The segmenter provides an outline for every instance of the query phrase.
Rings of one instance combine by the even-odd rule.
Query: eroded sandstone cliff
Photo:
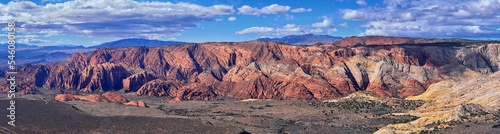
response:
[[[23,66],[20,70],[21,84],[25,84],[29,87],[42,86],[46,88],[55,88],[88,92],[99,92],[114,91],[135,92],[139,95],[158,96],[167,96],[183,100],[189,99],[208,100],[226,97],[241,99],[255,98],[260,99],[322,99],[339,98],[360,90],[373,92],[383,96],[404,98],[424,93],[430,84],[449,79],[460,80],[471,74],[486,74],[498,71],[500,64],[500,44],[490,43],[466,47],[451,43],[444,42],[437,44],[432,40],[428,39],[394,38],[380,37],[350,37],[336,43],[324,45],[302,46],[295,46],[273,42],[257,41],[234,43],[208,43],[158,47],[136,47],[99,49],[89,54],[78,53],[61,63],[46,65],[33,65]]]

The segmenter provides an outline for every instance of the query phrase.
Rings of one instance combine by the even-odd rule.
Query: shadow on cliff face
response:
[[[57,88],[83,90],[89,92],[97,91],[120,90],[125,87],[122,80],[145,70],[159,76],[146,81],[139,81],[127,84],[135,86],[134,91],[154,79],[179,82],[180,86],[170,95],[184,95],[185,91],[197,91],[190,94],[195,95],[199,93],[215,93],[219,96],[230,96],[242,99],[253,98],[258,95],[264,98],[283,99],[287,96],[292,96],[296,99],[326,99],[345,96],[356,91],[374,91],[383,96],[402,98],[423,93],[430,84],[449,78],[459,78],[469,69],[479,72],[488,73],[498,70],[498,59],[492,60],[495,56],[495,52],[484,46],[476,47],[465,47],[459,43],[441,43],[386,45],[373,45],[350,47],[342,47],[325,45],[321,46],[291,46],[269,42],[254,42],[235,43],[195,44],[150,48],[142,47],[99,49],[90,54],[76,54],[61,64],[29,66],[22,67],[23,80],[36,86],[42,85],[47,88]],[[361,67],[356,57],[362,57],[363,62],[378,63],[383,62],[378,69],[369,68],[363,63]],[[306,95],[308,97],[297,97]]]
[[[411,44],[407,45],[389,46],[367,46],[368,48],[372,48],[371,56],[378,55],[373,53],[382,50],[391,51],[394,53],[390,53],[386,56],[392,57],[385,61],[395,67],[401,66],[396,64],[398,62],[410,65],[407,70],[401,69],[392,70],[392,78],[397,77],[396,79],[411,79],[417,77],[426,77],[426,82],[419,81],[413,82],[422,87],[421,91],[416,92],[413,95],[419,94],[426,90],[431,84],[447,79],[453,79],[457,80],[481,74],[488,74],[498,71],[499,51],[499,45],[473,45],[465,46],[459,43],[431,43],[429,44],[423,44],[415,45]],[[402,97],[398,94],[401,90],[401,87],[393,86],[387,86],[387,84],[382,84],[382,90],[388,90],[396,96]],[[425,71],[411,75],[407,75],[410,73],[414,73],[415,67],[424,69]],[[387,83],[395,79],[384,79]],[[403,74],[400,75],[394,75],[395,71]],[[405,78],[402,76],[409,76]]]
[[[350,82],[354,87],[356,91],[365,91],[367,88],[369,84],[369,79],[368,74],[365,69],[361,68],[360,69],[361,76],[361,80],[359,80],[360,83],[358,83],[358,82],[354,76],[352,72],[349,68],[345,62],[343,62],[343,67],[345,74],[348,78]],[[357,67],[360,67],[360,65],[358,62]]]
[[[446,77],[459,77],[466,69],[459,65],[462,63],[456,55],[460,49],[457,44],[452,44],[448,45],[439,43],[441,44],[422,44],[418,46],[410,44],[394,45],[389,46],[385,45],[378,45],[364,46],[370,51],[366,53],[365,56],[370,57],[379,57],[376,59],[383,61],[383,63],[378,70],[374,70],[380,74],[370,74],[370,76],[376,75],[378,82],[371,82],[368,86],[367,90],[378,94],[384,96],[398,97],[403,98],[423,93],[431,84],[442,80]],[[453,76],[446,76],[451,74]]]

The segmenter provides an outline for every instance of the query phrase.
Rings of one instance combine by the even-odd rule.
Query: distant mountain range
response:
[[[22,44],[16,44],[16,52],[15,56],[16,66],[20,66],[26,64],[43,64],[62,61],[72,55],[76,52],[90,52],[96,49],[92,48],[88,48],[81,46],[68,45],[46,46],[41,46]],[[7,44],[0,44],[0,57],[0,62],[7,63],[8,58],[7,57],[9,54],[7,50],[8,49]],[[8,64],[1,64],[0,69],[4,69],[8,67]]]
[[[140,46],[152,47],[157,46],[173,45],[186,44],[187,42],[168,41],[153,40],[138,38],[132,38],[128,39],[124,39],[111,42],[104,43],[100,45],[89,47],[92,48],[96,48],[115,47],[119,48],[123,47]]]
[[[109,42],[94,46],[87,47],[69,44],[63,44],[51,46],[40,46],[24,44],[16,44],[16,65],[33,64],[44,64],[54,62],[59,62],[64,60],[72,55],[77,52],[88,53],[93,51],[97,48],[104,48],[113,47],[120,48],[125,47],[140,46],[144,46],[151,47],[158,46],[171,45],[186,44],[186,42],[168,41],[153,40],[136,38],[129,39],[125,39]],[[0,62],[7,63],[7,58],[8,54],[7,47],[8,44],[0,44],[0,56],[6,58],[0,58]],[[3,63],[0,67],[1,69],[5,69],[8,65]]]
[[[257,40],[269,41],[273,41],[285,43],[295,45],[311,45],[315,43],[319,43],[326,44],[332,43],[344,39],[341,37],[337,37],[326,35],[318,35],[310,34],[307,34],[303,35],[293,35],[285,36],[281,38],[261,38]]]
[[[30,48],[39,47],[39,46],[24,44],[15,44],[16,49],[25,48]],[[8,43],[7,45],[7,43],[3,43],[1,44],[0,45],[1,46],[6,46],[1,48],[0,49],[1,50],[5,49],[6,51],[7,48]]]

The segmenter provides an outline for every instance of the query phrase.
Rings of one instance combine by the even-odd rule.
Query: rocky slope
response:
[[[500,94],[499,90],[500,84],[500,72],[481,76],[465,80],[460,81],[450,80],[442,81],[431,85],[425,93],[417,96],[408,97],[407,100],[423,100],[427,102],[424,105],[406,114],[414,115],[420,117],[420,118],[409,123],[389,125],[379,130],[377,133],[391,133],[395,132],[400,133],[419,132],[443,128],[450,128],[465,122],[486,123],[496,123],[500,118]],[[427,127],[434,125],[437,127],[433,127]],[[476,74],[471,74],[471,76],[478,75]]]
[[[158,96],[166,96],[183,100],[195,99],[200,100],[208,100],[228,97],[240,99],[254,98],[259,99],[323,99],[338,98],[359,91],[368,91],[383,96],[403,98],[423,94],[431,84],[444,80],[452,79],[458,81],[472,74],[489,74],[497,71],[500,64],[499,50],[500,44],[473,44],[475,47],[464,47],[444,42],[440,44],[426,44],[429,39],[396,38],[392,37],[350,37],[338,43],[310,46],[294,46],[275,42],[255,41],[235,43],[214,43],[190,44],[175,46],[113,48],[99,49],[89,54],[78,53],[61,63],[45,65],[31,65],[21,67],[20,82],[32,86],[91,92],[121,91],[128,92],[135,92],[139,95]]]

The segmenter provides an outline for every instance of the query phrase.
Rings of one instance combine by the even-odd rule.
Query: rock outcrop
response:
[[[478,122],[487,122],[492,120],[488,118],[488,114],[494,114],[500,111],[500,93],[498,90],[500,86],[500,71],[492,74],[484,75],[473,78],[478,74],[469,74],[469,78],[460,81],[450,80],[441,81],[433,84],[422,94],[406,98],[408,100],[424,100],[426,103],[422,106],[407,113],[413,115],[420,117],[419,119],[408,123],[400,124],[392,124],[380,129],[377,133],[412,133],[427,130],[431,130],[434,128],[426,128],[427,125],[435,124],[436,122],[440,122],[445,125],[449,122],[469,122],[473,121]],[[477,117],[477,115],[485,117],[484,119]]]
[[[156,77],[152,74],[148,73],[147,71],[143,71],[132,75],[124,79],[123,80],[123,86],[124,92],[135,92],[140,88],[146,83],[149,81],[154,80]]]
[[[431,84],[448,79],[461,80],[472,74],[488,74],[498,71],[500,64],[500,44],[488,43],[475,43],[463,44],[432,39],[421,39],[370,36],[366,37],[349,37],[333,44],[306,46],[294,46],[275,42],[255,41],[232,43],[210,43],[157,47],[135,47],[99,49],[89,54],[78,53],[58,64],[24,66],[21,73],[27,74],[21,82],[37,86],[70,90],[78,90],[86,92],[102,92],[122,90],[126,92],[134,92],[139,95],[158,96],[166,96],[183,100],[195,99],[200,100],[209,100],[227,97],[242,99],[326,99],[343,97],[358,91],[368,91],[382,96],[403,98],[423,94]]]
[[[122,104],[130,106],[144,107],[148,107],[146,103],[142,101],[139,101],[134,100],[130,101]]]
[[[180,83],[172,82],[168,82],[163,80],[157,79],[158,80],[153,80],[146,83],[135,93],[138,95],[157,96],[157,97],[168,96],[176,95],[182,85]]]
[[[70,101],[74,101],[75,99],[74,95],[68,94],[59,94],[55,96],[55,100],[62,102]]]
[[[93,94],[87,95],[83,95],[63,94],[57,94],[54,99],[61,102],[72,101],[78,100],[82,101],[97,102],[103,102],[116,103],[126,105],[142,107],[147,107],[147,104],[144,102],[135,100],[129,101],[123,96],[117,93],[111,92],[106,92],[101,95]]]
[[[119,94],[112,92],[107,92],[101,95],[109,101],[109,102],[116,103],[125,103],[129,101],[126,98]]]
[[[128,102],[128,101],[126,98],[119,94],[111,92],[107,92],[101,95],[94,94],[86,95],[81,95],[63,94],[57,94],[54,99],[62,102],[68,101],[79,100],[93,102],[103,102],[120,103],[120,104]]]

